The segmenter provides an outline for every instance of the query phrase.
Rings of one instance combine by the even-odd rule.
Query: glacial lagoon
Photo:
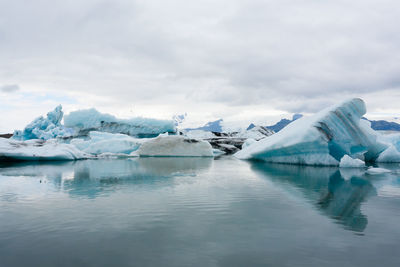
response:
[[[400,240],[400,164],[379,165],[391,172],[373,175],[366,173],[364,169],[298,166],[236,160],[232,157],[210,158],[149,158],[83,160],[71,162],[0,163],[0,266],[188,266],[400,266],[399,244]]]

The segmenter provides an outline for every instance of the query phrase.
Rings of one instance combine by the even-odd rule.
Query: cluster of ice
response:
[[[208,142],[200,140],[192,139],[182,136],[165,136],[161,135],[156,138],[151,139],[143,143],[140,147],[136,152],[138,156],[167,156],[190,157],[213,157],[213,150],[211,146]]]
[[[214,149],[220,150],[227,154],[232,154],[238,151],[251,142],[260,140],[274,134],[273,131],[261,126],[256,126],[252,124],[252,127],[250,127],[246,130],[241,130],[237,132],[231,132],[227,133],[223,132],[214,132],[202,130],[187,130],[182,132],[188,137],[193,138],[202,139],[210,143]]]
[[[61,143],[54,139],[46,141],[38,139],[34,139],[25,141],[21,141],[10,139],[0,138],[0,160],[69,160],[76,160],[81,159],[90,158],[91,156],[75,147],[74,145]]]
[[[364,103],[361,99],[355,98],[324,110],[310,117],[304,117],[293,122],[279,132],[269,137],[252,144],[235,154],[238,158],[245,159],[257,159],[272,162],[295,164],[318,165],[339,165],[340,160],[346,155],[366,161],[377,161],[379,157],[390,145],[377,139],[378,133],[371,129],[368,121],[360,119],[366,112],[366,108]]]
[[[19,141],[11,139],[0,138],[0,159],[15,160],[73,160],[91,158],[130,156],[137,157],[135,156],[180,157],[213,157],[214,154],[219,155],[218,151],[214,151],[208,142],[200,140],[192,139],[182,136],[164,134],[154,138],[134,138],[130,136],[122,134],[115,134],[92,131],[86,139],[79,138],[71,139],[70,144],[64,143],[58,139],[44,140],[34,139],[26,141]]]
[[[57,137],[71,137],[74,133],[73,129],[67,128],[60,124],[63,117],[62,105],[58,105],[53,111],[47,113],[46,117],[41,116],[37,118],[26,126],[22,131],[18,130],[14,131],[13,139],[18,140],[24,140],[37,139],[46,140],[51,139]]]
[[[188,138],[201,139],[206,139],[215,138],[216,136],[213,132],[202,130],[189,130],[191,131],[184,132],[184,135],[188,137]]]
[[[112,115],[98,112],[96,109],[92,108],[93,109],[80,110],[72,112],[64,117],[64,126],[75,129],[80,136],[85,136],[91,131],[96,131],[112,133],[119,133],[139,137],[153,137],[159,134],[167,132],[173,133],[176,132],[176,128],[172,120],[162,120],[143,118],[119,119]]]
[[[298,119],[275,134],[264,127],[254,125],[245,131],[226,133],[197,130],[183,132],[187,136],[175,135],[168,135],[168,132],[176,132],[175,123],[171,121],[139,118],[129,119],[120,119],[108,114],[103,114],[94,109],[75,111],[64,118],[65,126],[61,124],[63,116],[62,107],[58,106],[54,111],[48,113],[46,117],[38,117],[22,131],[16,131],[12,139],[0,138],[0,158],[24,160],[71,160],[98,157],[109,155],[142,156],[210,157],[224,153],[234,153],[240,149],[235,155],[242,159],[256,159],[270,162],[312,165],[331,165],[343,167],[365,167],[365,162],[400,162],[400,135],[383,135],[371,129],[369,121],[360,119],[367,112],[363,100],[356,98],[324,110],[312,116]],[[371,174],[377,171],[368,170]],[[70,137],[69,139],[59,137]]]
[[[208,142],[188,138],[181,136],[168,136],[168,132],[176,132],[175,126],[173,121],[140,118],[128,119],[120,119],[108,114],[103,114],[94,109],[76,111],[64,117],[65,126],[61,124],[63,117],[61,104],[55,110],[48,113],[46,117],[39,117],[25,127],[24,131],[15,131],[12,139],[0,138],[0,158],[10,160],[73,160],[87,158],[95,158],[109,156],[213,156],[213,150]],[[140,151],[135,153],[140,147]]]

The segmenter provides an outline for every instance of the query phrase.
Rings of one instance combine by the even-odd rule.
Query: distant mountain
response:
[[[371,123],[371,128],[375,130],[388,131],[400,131],[400,124],[399,124],[395,122],[391,122],[383,120],[369,120],[367,118],[363,117],[363,119],[367,120]]]
[[[292,122],[304,116],[301,114],[294,114],[292,118],[292,120],[285,119],[281,119],[280,121],[275,124],[271,126],[266,126],[266,128],[267,128],[274,131],[274,132],[278,132]]]
[[[215,121],[206,123],[204,126],[196,128],[192,128],[184,129],[188,131],[195,130],[201,130],[213,132],[217,132],[219,133],[223,132],[221,123],[223,122],[223,119],[220,119]]]
[[[250,130],[254,128],[255,126],[256,128],[256,125],[252,123],[251,123],[246,130]]]

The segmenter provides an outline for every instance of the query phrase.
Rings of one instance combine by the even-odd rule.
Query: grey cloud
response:
[[[19,90],[21,88],[18,85],[14,84],[12,85],[6,85],[0,86],[0,90],[1,92],[10,93],[14,92]]]
[[[400,63],[398,26],[400,22],[400,2],[393,0],[384,0],[384,3],[371,0],[356,0],[349,3],[343,0],[309,1],[214,0],[194,1],[175,0],[169,1],[156,0],[142,1],[71,1],[59,3],[43,0],[38,4],[15,0],[0,3],[0,78],[18,80],[51,90],[85,93],[110,98],[109,104],[116,107],[133,103],[158,106],[164,103],[172,103],[181,107],[190,114],[192,103],[204,103],[204,110],[212,109],[215,103],[241,107],[261,104],[270,107],[291,112],[313,112],[330,103],[354,96],[361,97],[380,92],[384,94],[400,88]],[[386,99],[389,104],[400,101],[389,94]]]

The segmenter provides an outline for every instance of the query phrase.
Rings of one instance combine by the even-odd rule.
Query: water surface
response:
[[[0,164],[0,266],[259,266],[400,266],[399,246],[400,242],[400,166],[396,164],[382,166],[391,170],[389,174],[367,175],[364,170],[295,166],[242,161],[227,157],[216,160],[205,158],[150,158],[87,160],[77,162]]]

